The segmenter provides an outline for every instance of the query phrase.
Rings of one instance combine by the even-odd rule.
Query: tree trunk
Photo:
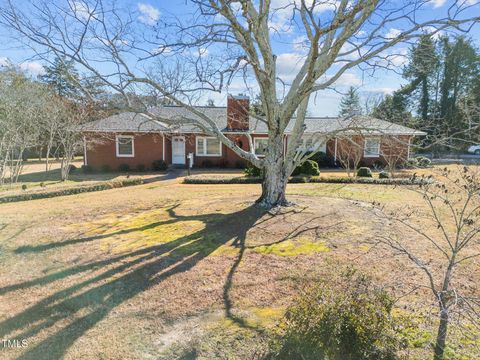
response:
[[[443,308],[445,309],[441,309],[440,321],[438,329],[436,342],[434,350],[434,360],[443,360],[447,334],[449,320],[448,309]]]
[[[288,170],[284,161],[284,152],[283,136],[275,136],[269,140],[269,146],[265,160],[265,165],[263,171],[262,194],[257,201],[257,204],[268,209],[278,206],[284,206],[288,204],[286,197],[286,188],[290,172]]]

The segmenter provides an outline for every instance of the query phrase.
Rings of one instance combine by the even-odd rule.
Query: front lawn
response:
[[[342,184],[289,184],[289,198],[297,203],[296,207],[274,215],[252,206],[260,191],[260,185],[188,185],[158,182],[138,186],[70,196],[0,205],[0,270],[7,275],[0,278],[0,335],[8,339],[27,339],[28,347],[1,349],[1,357],[7,359],[90,359],[251,358],[266,346],[264,336],[274,326],[293,297],[305,284],[328,278],[329,274],[351,264],[367,272],[396,295],[404,295],[409,286],[423,279],[407,260],[393,255],[386,249],[373,246],[375,237],[388,231],[399,231],[383,221],[372,216],[368,202],[373,200],[399,207],[405,204],[423,204],[419,197],[398,187],[379,185]],[[397,308],[422,323],[418,333],[413,333],[408,357],[422,359],[430,353],[429,342],[435,324],[423,322],[422,317],[430,309],[424,299],[425,292],[419,290],[399,299]],[[478,338],[466,339],[453,332],[461,346],[451,348],[456,355],[469,354],[480,345]],[[473,287],[480,282],[479,264],[467,263],[463,269],[469,276],[463,285]],[[426,254],[430,249],[411,234],[405,234],[409,242]]]

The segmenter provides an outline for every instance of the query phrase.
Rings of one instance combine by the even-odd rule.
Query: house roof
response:
[[[175,106],[163,106],[150,111],[158,117],[154,121],[141,113],[125,112],[82,125],[82,130],[88,132],[170,132],[174,131],[182,133],[202,132],[201,127],[188,122],[194,120],[206,124],[201,118],[183,107]],[[345,119],[333,117],[306,117],[305,122],[305,134],[313,133],[322,134],[334,133],[340,131],[354,133],[393,135],[427,135],[424,132],[386,121],[366,116],[360,116],[349,119]],[[218,128],[226,132],[232,130],[227,130],[227,107],[195,107],[214,121]],[[266,134],[268,131],[266,123],[255,117],[250,116],[250,132],[256,134]],[[295,122],[292,118],[285,132],[290,134]],[[176,126],[167,125],[162,119],[175,120]]]

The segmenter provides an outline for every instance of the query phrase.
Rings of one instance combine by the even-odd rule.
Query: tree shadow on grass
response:
[[[108,259],[75,266],[46,276],[22,283],[0,288],[0,294],[20,289],[27,289],[32,286],[43,285],[77,274],[86,273],[84,277],[77,282],[39,301],[32,306],[5,320],[0,323],[0,338],[8,338],[14,334],[16,339],[28,339],[54,326],[62,324],[62,328],[36,343],[32,343],[17,359],[50,359],[61,358],[77,339],[107,316],[114,308],[173,275],[190,270],[200,261],[224,244],[233,239],[234,244],[243,255],[246,234],[265,213],[256,207],[251,206],[235,213],[227,214],[214,213],[190,216],[177,215],[174,208],[169,209],[171,219],[153,223],[140,227],[123,230],[118,233],[124,234],[148,228],[153,228],[174,222],[199,221],[205,225],[203,229],[169,242],[137,250]],[[108,236],[98,235],[92,237],[61,242],[58,246],[63,246],[92,241]],[[91,278],[86,278],[92,270],[98,270],[106,266],[105,271]],[[37,252],[58,247],[51,243],[32,251]],[[233,271],[239,265],[235,263]],[[229,310],[232,302],[228,302]],[[216,238],[212,240],[212,233]]]

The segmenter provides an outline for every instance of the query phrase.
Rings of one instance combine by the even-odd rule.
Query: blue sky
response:
[[[327,90],[317,93],[309,105],[309,111],[310,115],[329,116],[337,115],[339,102],[343,92],[351,85],[357,88],[361,95],[376,94],[387,94],[398,88],[404,82],[402,78],[392,70],[377,69],[373,75],[370,71],[362,71],[358,69],[350,69],[335,83],[335,90]],[[288,22],[288,13],[282,10],[282,5],[291,0],[273,0],[279,9],[271,19],[271,26],[278,29],[278,33],[271,33],[275,52],[278,57],[277,71],[282,78],[288,80],[294,72],[305,50],[302,46],[304,35]],[[183,0],[160,1],[156,0],[136,2],[123,0],[116,2],[117,6],[129,8],[132,15],[140,31],[154,27],[156,23],[173,15],[183,17],[192,12],[192,7]],[[0,39],[0,65],[7,63],[7,59],[17,65],[30,74],[36,75],[42,72],[42,61],[35,59],[33,51],[19,43],[11,40],[5,30],[1,28]],[[431,18],[445,14],[451,4],[450,0],[430,0],[419,17]],[[403,55],[408,53],[409,44],[400,44],[390,51],[394,70],[400,70],[405,64],[406,59]],[[214,99],[216,105],[224,105],[226,101],[226,92],[219,94],[204,94],[200,100],[201,104],[206,102],[208,98]],[[393,23],[384,29],[385,36],[393,37],[402,31],[403,23]],[[477,4],[470,8],[468,16],[480,15],[480,0],[465,0],[469,5]],[[467,36],[472,38],[477,47],[480,47],[480,27],[478,23]],[[236,79],[227,90],[231,93],[245,92],[243,83]],[[318,11],[319,16],[328,17],[331,9],[328,5]],[[215,56],[215,49],[209,49],[204,56]],[[78,11],[84,11],[79,6]]]

